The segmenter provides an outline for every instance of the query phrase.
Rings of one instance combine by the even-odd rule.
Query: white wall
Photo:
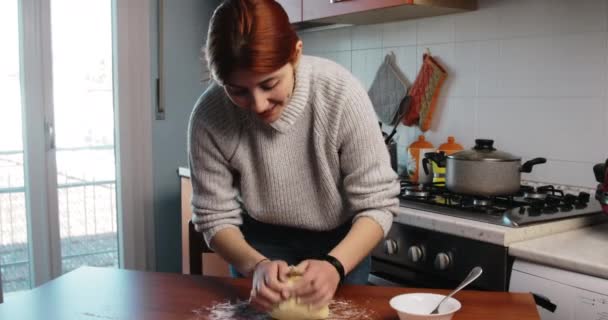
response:
[[[524,160],[539,156],[548,158],[547,164],[536,167],[533,173],[522,178],[546,182],[595,187],[592,165],[603,161],[608,155],[608,0],[479,0],[480,8],[475,12],[391,23],[301,33],[305,53],[329,58],[347,66],[368,88],[386,52],[395,51],[400,66],[410,82],[414,81],[425,48],[429,48],[431,52],[447,69],[449,76],[443,88],[432,128],[426,136],[436,147],[452,134],[467,148],[472,146],[475,138],[493,138],[497,148],[522,156]],[[401,126],[399,131],[400,163],[405,164],[405,148],[419,133],[418,129]]]

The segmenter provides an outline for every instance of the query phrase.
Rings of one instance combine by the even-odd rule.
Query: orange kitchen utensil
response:
[[[433,176],[432,172],[424,172],[422,163],[426,153],[435,151],[434,147],[431,143],[427,141],[423,135],[418,136],[418,140],[410,144],[407,150],[408,151],[408,155],[407,174],[411,182],[416,183],[427,183],[431,182]]]
[[[443,151],[446,155],[449,155],[459,151],[462,151],[464,149],[463,146],[456,142],[454,137],[452,136],[448,136],[447,141],[439,146],[437,150],[439,151]]]

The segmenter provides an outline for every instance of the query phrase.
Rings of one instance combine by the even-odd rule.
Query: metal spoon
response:
[[[453,290],[450,294],[443,298],[430,314],[438,314],[439,312],[439,308],[442,303],[468,285],[475,280],[481,275],[483,271],[481,267],[478,266],[473,268],[467,276],[456,289]]]

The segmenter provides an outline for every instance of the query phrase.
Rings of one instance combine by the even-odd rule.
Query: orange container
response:
[[[455,143],[455,138],[452,136],[448,136],[447,142],[446,142],[442,144],[438,147],[437,151],[443,151],[447,155],[453,154],[453,153],[464,150],[463,146],[456,142]]]
[[[407,171],[409,180],[414,183],[428,183],[432,182],[433,172],[425,173],[422,167],[422,161],[424,158],[424,154],[428,152],[435,152],[434,146],[430,142],[426,141],[424,135],[420,135],[418,140],[409,145],[408,150],[408,160]]]

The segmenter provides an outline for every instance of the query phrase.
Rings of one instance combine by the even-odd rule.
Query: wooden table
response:
[[[106,268],[82,267],[28,292],[9,297],[0,307],[0,319],[38,320],[43,319],[56,320],[123,320],[132,319],[161,320],[186,319],[190,320],[207,319],[219,320],[226,319],[260,319],[265,318],[260,316],[220,317],[213,313],[223,301],[227,305],[244,305],[250,289],[250,280],[134,271]],[[453,319],[457,320],[496,319],[538,320],[539,316],[531,294],[499,292],[462,291],[455,296],[464,305]],[[388,303],[389,299],[398,294],[412,292],[428,292],[445,293],[445,290],[365,286],[344,286],[338,290],[335,299],[352,308],[361,311],[358,316],[351,311],[348,320],[365,319],[399,319]],[[337,315],[333,319],[347,319]]]

